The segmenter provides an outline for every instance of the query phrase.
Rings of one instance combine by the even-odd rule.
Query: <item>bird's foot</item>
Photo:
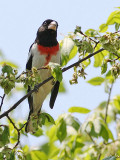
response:
[[[36,84],[34,87],[36,94],[38,92],[39,88]]]

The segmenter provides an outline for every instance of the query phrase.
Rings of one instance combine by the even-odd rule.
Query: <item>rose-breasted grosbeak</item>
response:
[[[27,70],[31,70],[33,66],[34,67],[39,68],[46,65],[50,62],[54,62],[60,64],[60,57],[59,44],[57,40],[57,32],[58,24],[56,21],[49,19],[45,21],[44,21],[40,27],[37,32],[37,35],[35,41],[31,46],[29,51],[29,55],[26,67]],[[37,92],[34,92],[30,97],[29,95],[28,100],[30,111],[28,119],[28,123],[26,126],[26,132],[34,132],[33,129],[33,124],[31,118],[33,116],[37,116],[41,109],[43,102],[50,91],[52,91],[51,93],[50,104],[50,108],[53,108],[54,103],[57,96],[58,91],[59,87],[59,82],[57,81],[53,86],[53,82],[52,80],[48,82],[40,87]],[[38,72],[42,81],[46,79],[51,76],[51,73],[49,69],[41,69],[43,70],[39,70]],[[31,90],[30,85],[28,88],[28,92]]]

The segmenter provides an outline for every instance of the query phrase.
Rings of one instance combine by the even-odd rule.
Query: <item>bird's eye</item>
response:
[[[47,25],[47,22],[44,22],[44,25]]]

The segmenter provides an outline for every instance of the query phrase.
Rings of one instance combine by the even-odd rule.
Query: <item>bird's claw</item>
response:
[[[36,93],[37,91],[38,93],[39,88],[36,84],[34,87]]]

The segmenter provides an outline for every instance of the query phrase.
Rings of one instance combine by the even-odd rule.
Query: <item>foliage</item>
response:
[[[26,89],[29,85],[33,88],[33,92],[35,91],[34,87],[37,83],[42,85],[38,72],[41,69],[49,69],[55,81],[57,80],[61,82],[60,91],[65,93],[64,83],[62,82],[62,73],[73,67],[73,73],[72,78],[70,81],[70,85],[79,83],[79,77],[83,77],[85,79],[87,75],[85,71],[91,64],[91,57],[94,57],[93,67],[97,68],[101,67],[101,75],[88,80],[89,85],[100,86],[104,83],[105,85],[105,91],[108,95],[108,99],[104,102],[102,102],[92,111],[86,108],[78,106],[74,106],[70,107],[67,113],[60,115],[56,121],[48,113],[42,112],[37,119],[33,116],[33,122],[39,124],[38,130],[33,134],[33,137],[40,137],[44,135],[48,141],[34,149],[30,149],[28,145],[22,146],[20,137],[24,136],[28,137],[24,130],[26,122],[22,121],[22,122],[17,121],[9,116],[9,113],[17,107],[27,96],[21,99],[6,112],[0,115],[0,119],[6,117],[8,121],[5,124],[0,122],[0,159],[11,160],[46,160],[50,159],[55,160],[103,160],[115,160],[120,158],[120,122],[119,124],[120,116],[120,95],[116,95],[112,100],[111,95],[114,84],[119,77],[120,73],[120,36],[119,32],[120,24],[120,7],[118,9],[110,14],[106,23],[100,25],[99,30],[89,29],[83,33],[80,26],[77,26],[74,32],[65,37],[60,43],[61,55],[62,62],[61,66],[54,63],[50,63],[46,66],[38,69],[34,68],[29,72],[22,72],[19,76],[18,73],[17,66],[10,62],[8,63],[3,60],[0,63],[2,65],[0,79],[0,85],[4,92],[4,96],[0,95],[1,100],[0,109],[4,106],[3,105],[5,94],[10,94],[13,88],[17,88],[17,85],[22,83]],[[81,114],[89,114],[84,122],[82,123],[75,117],[73,113],[77,113],[80,117]],[[78,62],[76,62],[67,67],[64,66],[72,59],[76,56],[78,56]],[[115,33],[108,32],[110,24],[115,27]],[[113,131],[111,127],[114,122],[117,128]],[[4,56],[0,51],[0,57]],[[115,132],[117,136],[114,136]]]

